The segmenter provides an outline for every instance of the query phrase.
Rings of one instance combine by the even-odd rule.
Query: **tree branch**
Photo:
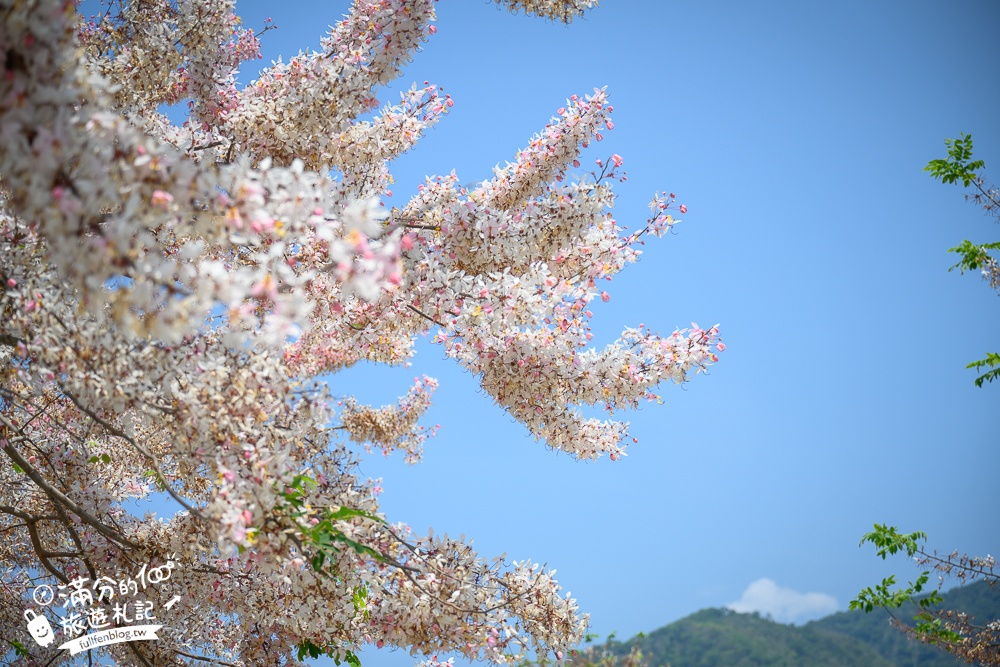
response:
[[[107,526],[74,501],[69,498],[46,481],[34,467],[15,450],[10,444],[1,447],[5,454],[40,488],[46,493],[53,502],[59,503],[68,508],[75,514],[103,535],[114,542],[136,549],[139,546]],[[7,421],[1,415],[0,420]]]
[[[204,515],[198,510],[190,505],[174,491],[171,485],[161,470],[158,458],[132,438],[85,406],[72,394],[66,392],[60,385],[60,390],[73,402],[75,406],[102,426],[111,434],[124,440],[149,461],[156,476],[161,485],[171,497],[195,517],[204,520]]]
[[[434,318],[424,313],[410,304],[407,304],[407,308],[418,315],[439,326],[446,329],[446,325]]]
[[[40,517],[35,517],[8,506],[0,506],[0,511],[22,519],[27,527],[32,545],[39,560],[46,569],[55,577],[65,584],[69,583],[68,577],[52,565],[48,558],[59,557],[74,557],[80,554],[75,553],[49,552],[43,548],[35,523],[41,519]]]

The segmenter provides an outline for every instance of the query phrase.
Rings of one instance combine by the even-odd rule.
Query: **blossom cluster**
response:
[[[592,174],[579,174],[581,151],[614,127],[605,90],[573,97],[490,181],[464,188],[455,174],[428,178],[400,208],[386,208],[391,163],[449,111],[453,100],[437,85],[414,86],[384,107],[375,96],[434,31],[432,0],[358,0],[315,49],[268,68],[244,87],[237,80],[240,64],[259,56],[259,33],[240,26],[232,0],[114,2],[100,17],[81,19],[72,0],[7,0],[0,3],[0,564],[0,636],[23,637],[24,596],[40,584],[66,585],[104,572],[175,559],[171,589],[185,592],[179,601],[152,587],[147,600],[169,617],[161,641],[101,647],[98,652],[123,664],[172,664],[212,657],[233,665],[295,665],[304,646],[344,658],[364,644],[399,646],[427,656],[447,651],[500,663],[517,662],[529,651],[558,654],[581,638],[587,621],[548,571],[528,562],[483,559],[463,538],[413,534],[380,514],[377,483],[358,476],[361,457],[376,449],[415,461],[434,429],[421,425],[437,381],[421,377],[395,405],[378,408],[332,393],[323,378],[361,362],[408,364],[416,336],[429,335],[538,439],[580,458],[624,456],[627,423],[583,416],[591,405],[613,412],[658,398],[653,389],[663,380],[683,382],[715,361],[721,345],[717,326],[658,335],[640,324],[603,349],[592,347],[591,303],[610,296],[597,285],[637,260],[644,234],[660,235],[674,225],[675,197],[657,194],[646,226],[627,236],[611,214],[623,159],[615,154]],[[566,21],[596,2],[507,0],[507,7]],[[163,492],[181,509],[172,517],[136,516],[130,502]],[[187,103],[189,118],[179,126],[157,110],[161,105]],[[59,664],[55,649],[32,648],[24,663]]]
[[[526,13],[568,23],[574,18],[582,14],[587,10],[598,5],[598,0],[496,0],[497,4],[506,5],[511,12],[522,10]]]
[[[404,451],[407,463],[415,463],[421,459],[423,442],[438,429],[429,430],[416,423],[431,405],[431,393],[438,387],[436,379],[425,376],[415,379],[412,389],[394,406],[386,406],[378,409],[365,405],[359,405],[354,396],[343,399],[340,419],[341,427],[347,431],[351,440],[364,446],[369,452],[373,446],[379,447],[386,456],[396,449]]]

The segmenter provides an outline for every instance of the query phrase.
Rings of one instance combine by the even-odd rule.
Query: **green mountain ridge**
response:
[[[880,609],[866,615],[863,611],[839,612],[801,626],[781,624],[755,613],[738,613],[728,609],[705,609],[649,633],[624,642],[611,642],[610,649],[614,654],[623,655],[637,645],[651,667],[954,667],[967,664],[942,650],[910,639],[891,625],[889,615]],[[981,624],[1000,617],[1000,587],[991,587],[983,581],[946,591],[941,608],[964,611]],[[908,622],[917,611],[904,608],[896,611],[896,617]]]

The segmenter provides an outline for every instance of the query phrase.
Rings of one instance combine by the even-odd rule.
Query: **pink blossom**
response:
[[[151,203],[156,206],[166,209],[168,204],[174,201],[172,194],[163,190],[155,190],[152,195],[151,199]]]

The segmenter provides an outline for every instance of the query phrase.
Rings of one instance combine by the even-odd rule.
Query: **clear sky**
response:
[[[765,1],[609,0],[570,27],[506,13],[484,0],[440,0],[436,34],[381,101],[424,79],[441,85],[457,102],[450,115],[393,168],[397,183],[388,205],[402,205],[425,175],[457,172],[462,182],[480,181],[516,153],[570,96],[608,85],[616,127],[586,153],[584,165],[618,152],[630,178],[617,186],[619,222],[640,225],[654,190],[670,190],[690,208],[676,234],[649,243],[641,260],[608,286],[612,301],[594,308],[597,335],[609,342],[627,325],[643,323],[656,330],[720,323],[727,349],[709,375],[662,389],[665,402],[629,415],[638,443],[618,462],[581,463],[548,450],[481,393],[474,379],[424,341],[410,369],[363,367],[333,378],[333,388],[382,405],[404,393],[412,376],[428,373],[442,382],[427,422],[443,425],[417,467],[375,457],[364,464],[365,474],[384,478],[383,510],[416,529],[472,536],[481,553],[547,562],[592,618],[593,631],[625,637],[656,628],[705,607],[736,603],[797,623],[842,608],[861,589],[893,571],[911,579],[919,572],[901,557],[884,565],[858,539],[877,521],[926,532],[939,550],[1000,555],[998,434],[1000,385],[977,389],[965,364],[999,348],[1000,300],[979,277],[946,270],[958,259],[945,250],[964,239],[995,241],[1000,230],[963,198],[961,188],[936,182],[921,170],[930,159],[946,156],[943,139],[969,132],[993,182],[1000,183],[1000,126],[997,122],[1000,6],[995,0]],[[347,1],[241,2],[237,8],[248,26],[261,27],[267,15],[280,27],[264,36],[264,62],[317,46],[325,27],[347,11]],[[406,652],[370,651],[361,656],[366,667],[412,665]],[[257,74],[247,65],[243,82]]]

